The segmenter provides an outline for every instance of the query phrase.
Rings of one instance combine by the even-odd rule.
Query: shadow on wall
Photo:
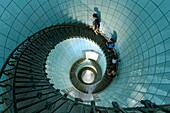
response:
[[[117,41],[117,33],[114,29],[113,32],[111,35],[112,37],[115,41],[116,43]]]
[[[101,22],[101,13],[96,6],[95,8],[94,6],[94,10],[98,17],[99,22]]]
[[[111,36],[115,41],[116,44],[117,40],[117,33],[114,29],[113,32],[111,35]],[[118,59],[120,54],[119,51],[116,51],[118,57]],[[116,48],[115,50],[117,50]]]

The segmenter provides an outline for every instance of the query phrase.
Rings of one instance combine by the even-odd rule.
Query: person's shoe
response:
[[[96,35],[99,35],[97,34],[99,33],[95,32]]]

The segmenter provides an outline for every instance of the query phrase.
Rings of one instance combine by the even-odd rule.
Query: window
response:
[[[86,51],[85,54],[86,59],[92,59],[96,61],[98,60],[99,56],[99,54],[93,51]]]

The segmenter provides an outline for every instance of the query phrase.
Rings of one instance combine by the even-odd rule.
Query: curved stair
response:
[[[109,63],[111,59],[114,55],[113,53],[108,53],[105,44],[107,40],[101,35],[95,35],[91,28],[87,25],[80,23],[64,23],[62,24],[49,27],[38,32],[31,36],[22,43],[10,54],[5,63],[0,73],[1,78],[0,85],[3,91],[0,95],[1,99],[0,104],[4,108],[1,112],[6,113],[4,112],[35,113],[79,113],[88,113],[92,112],[96,113],[96,109],[100,110],[103,113],[116,113],[121,112],[136,113],[145,111],[149,113],[149,110],[165,111],[169,112],[169,106],[157,106],[152,108],[148,108],[144,103],[145,107],[131,108],[121,108],[117,104],[113,102],[113,108],[106,108],[98,106],[95,106],[95,102],[91,101],[91,105],[82,104],[76,97],[74,101],[68,98],[67,99],[67,94],[62,95],[59,89],[52,88],[54,84],[50,84],[49,81],[50,80],[47,76],[48,74],[44,71],[46,70],[45,66],[48,55],[53,48],[59,43],[67,39],[77,37],[79,36],[93,41],[100,46],[104,53],[106,57],[107,61],[107,69],[110,65]],[[108,86],[112,79],[106,75],[104,75],[101,81],[96,85],[97,87],[93,92],[98,92],[102,90]],[[79,87],[84,88],[84,85]]]

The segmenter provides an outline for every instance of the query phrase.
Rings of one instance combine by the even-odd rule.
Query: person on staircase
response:
[[[93,29],[96,35],[98,35],[100,26],[100,23],[98,17],[96,13],[94,13],[93,16],[94,21],[93,22]]]
[[[119,61],[120,62],[122,61],[120,60],[116,57],[112,58],[110,66],[110,73],[108,69],[108,76],[113,77],[117,75],[118,65]],[[110,74],[110,75],[109,76],[109,74]]]
[[[112,65],[117,65],[119,63],[117,62],[121,62],[122,61],[116,58],[112,58]]]
[[[115,70],[113,69],[107,69],[107,75],[112,78],[114,78],[116,75],[117,74]]]
[[[108,52],[109,52],[114,49],[115,45],[115,41],[112,37],[110,40],[109,39],[107,43],[106,41],[106,46],[108,50]]]

